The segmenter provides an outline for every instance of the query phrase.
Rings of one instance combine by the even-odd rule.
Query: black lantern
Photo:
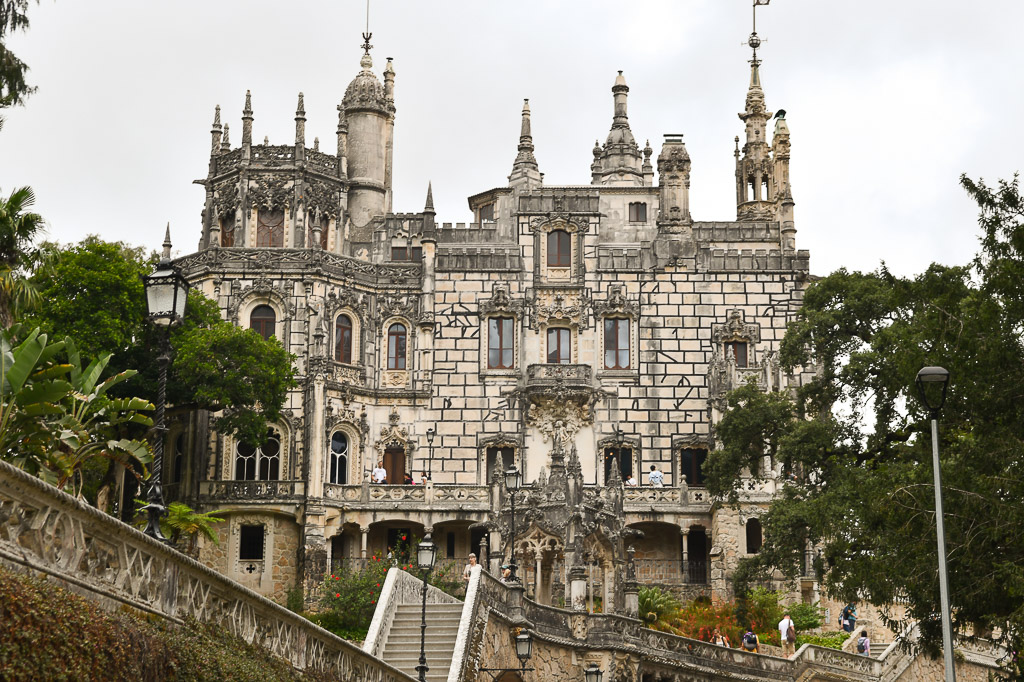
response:
[[[428,458],[427,480],[432,480],[432,466],[433,444],[436,433],[435,429],[432,427],[426,430],[426,437],[429,449]]]
[[[519,490],[522,486],[522,474],[513,464],[504,474],[505,485],[508,490],[512,491]]]
[[[525,667],[526,663],[530,658],[532,654],[532,637],[527,631],[517,635],[515,644],[516,648],[516,654],[522,665]]]
[[[172,326],[180,323],[184,317],[188,288],[188,284],[177,268],[167,261],[159,263],[156,271],[142,277],[147,299],[148,317],[152,323],[162,326]]]
[[[933,415],[937,414],[944,404],[949,380],[949,373],[945,368],[934,366],[921,368],[917,375],[916,382],[921,400]]]
[[[584,670],[585,682],[602,682],[603,676],[603,671],[594,663],[590,663],[586,669]]]
[[[429,531],[421,541],[417,548],[417,563],[418,567],[421,571],[428,572],[432,570],[434,565],[437,549],[436,545],[432,541]]]

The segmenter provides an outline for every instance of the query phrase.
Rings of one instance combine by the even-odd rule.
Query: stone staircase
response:
[[[453,656],[463,604],[462,602],[450,604],[426,604],[426,619],[425,651],[428,668],[427,682],[447,682]],[[382,660],[416,678],[420,653],[421,621],[421,604],[398,604],[383,650]]]

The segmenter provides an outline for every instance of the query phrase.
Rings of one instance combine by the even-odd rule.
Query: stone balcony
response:
[[[385,485],[363,484],[348,485],[324,484],[324,504],[355,510],[361,509],[376,510],[382,509],[423,510],[456,510],[485,512],[491,510],[491,487],[484,485]]]
[[[527,369],[526,385],[527,389],[552,387],[560,384],[568,388],[590,388],[592,384],[592,369],[590,365],[580,364],[530,364]]]
[[[305,490],[305,482],[300,480],[258,481],[249,481],[230,480],[226,481],[200,481],[199,498],[221,501],[296,502],[304,496]]]

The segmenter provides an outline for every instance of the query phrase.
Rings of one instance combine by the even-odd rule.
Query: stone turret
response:
[[[517,154],[509,180],[509,185],[518,189],[527,190],[538,188],[543,184],[543,174],[539,172],[539,167],[534,154],[531,126],[529,100],[525,98],[522,111],[521,131]]]
[[[347,87],[341,104],[346,128],[344,143],[348,156],[347,172],[350,184],[348,199],[349,218],[352,224],[352,240],[359,242],[370,241],[370,231],[366,229],[372,218],[383,215],[390,210],[392,141],[395,107],[393,102],[394,72],[389,61],[385,74],[386,88],[372,71],[373,62],[369,52],[371,46],[368,42],[364,45],[365,53],[359,62],[362,69]]]
[[[794,203],[789,172],[790,150],[790,134],[784,110],[779,110],[776,116],[776,120],[772,142],[772,153],[774,161],[774,178],[776,190],[776,219],[780,222],[782,245],[783,249],[789,251],[795,250],[795,239],[796,231],[794,217]]]
[[[612,89],[614,101],[613,122],[604,146],[595,148],[594,153],[595,159],[592,165],[592,184],[618,186],[644,186],[643,156],[629,126],[627,111],[627,99],[629,88],[620,70]]]
[[[689,208],[689,195],[691,161],[681,134],[667,134],[658,160],[660,196],[660,214],[657,222],[660,233],[681,233],[685,227],[693,224]]]
[[[742,148],[742,155],[737,157],[736,174],[738,203],[737,214],[738,220],[764,221],[773,219],[774,183],[770,149],[766,139],[766,125],[773,113],[766,109],[765,98],[761,85],[758,60],[755,53],[751,63],[751,73],[744,111],[737,116],[745,123],[745,142]]]

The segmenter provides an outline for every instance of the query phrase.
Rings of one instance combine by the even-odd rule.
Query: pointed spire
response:
[[[252,129],[253,115],[251,104],[251,91],[247,90],[246,94],[242,120],[243,120],[242,146],[251,146],[252,140]]]
[[[432,192],[432,182],[428,181],[428,187],[424,211],[424,213],[428,213],[435,214]]]
[[[614,102],[613,128],[620,127],[628,127],[627,104],[627,100],[629,88],[623,75],[623,71],[619,70],[612,89]]]
[[[221,152],[230,151],[229,128],[229,124],[225,123],[224,126],[224,131],[223,138],[221,144]]]
[[[221,145],[221,138],[222,132],[220,107],[218,104],[215,108],[215,115],[211,130],[211,155],[215,155],[219,152]]]
[[[529,100],[525,98],[521,114],[521,130],[517,156],[514,162],[512,173],[509,178],[511,183],[517,180],[525,179],[528,186],[540,185],[542,176],[539,172],[539,167],[535,157],[531,126]]]
[[[319,152],[319,140],[318,136],[315,136],[314,139],[313,146],[313,150]]]
[[[302,91],[298,95],[297,107],[295,117],[295,146],[300,149],[304,147],[305,133],[305,125],[306,119],[304,105],[304,97]]]
[[[219,129],[221,125],[221,109],[219,104],[215,106],[215,119],[214,117],[213,127]]]
[[[168,221],[166,228],[164,241],[162,245],[163,249],[162,254],[162,261],[169,261],[171,257],[171,249],[172,245],[170,235],[170,227]]]
[[[592,184],[600,184],[624,186],[640,186],[644,184],[642,153],[630,129],[627,113],[627,99],[629,88],[620,69],[612,87],[613,99],[613,122],[604,146],[599,157],[595,154],[595,160],[592,166]]]

